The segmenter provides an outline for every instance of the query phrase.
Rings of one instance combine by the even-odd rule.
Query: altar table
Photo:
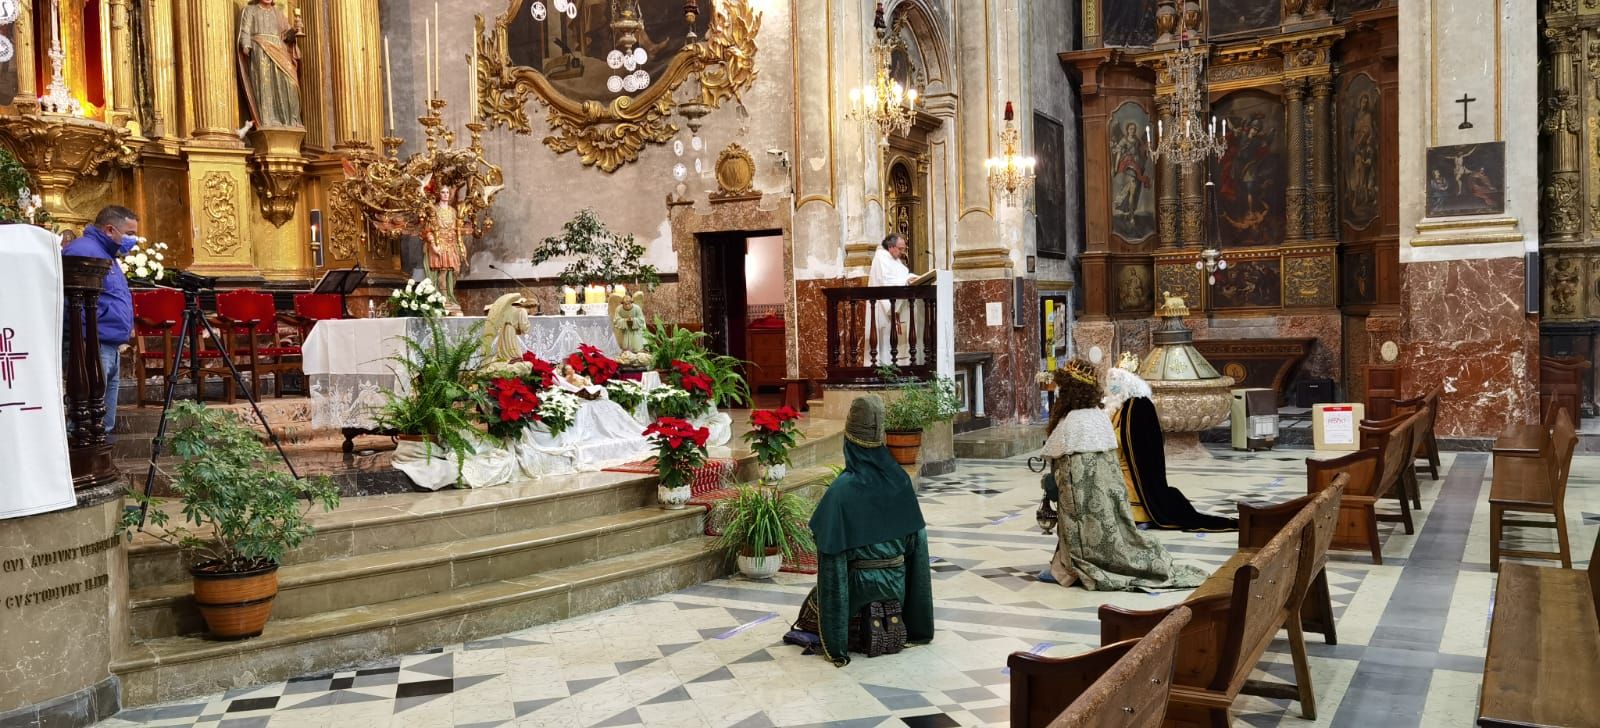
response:
[[[372,430],[376,411],[386,402],[385,389],[404,394],[409,385],[395,375],[402,365],[393,359],[408,353],[402,336],[421,341],[429,332],[427,320],[418,318],[374,318],[318,321],[303,344],[304,370],[309,382],[313,427],[319,429]],[[529,333],[520,337],[523,347],[546,361],[559,362],[578,349],[579,344],[590,344],[613,358],[621,353],[607,315],[593,316],[533,316]],[[486,320],[482,317],[448,317],[441,320],[446,331],[458,336]]]

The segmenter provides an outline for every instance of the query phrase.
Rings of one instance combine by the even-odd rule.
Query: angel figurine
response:
[[[624,352],[643,352],[646,347],[645,341],[646,319],[638,300],[643,297],[643,292],[636,292],[630,295],[623,295],[613,314],[612,325],[617,335],[620,348]]]
[[[427,209],[423,220],[422,237],[426,247],[425,268],[427,276],[445,297],[448,305],[454,308],[459,307],[454,290],[457,273],[465,256],[465,237],[471,234],[470,228],[461,218],[454,204],[454,189],[447,185],[437,185],[436,190],[436,202]]]
[[[528,311],[524,307],[524,296],[520,293],[512,293],[501,296],[486,310],[487,322],[483,335],[482,353],[494,361],[521,361],[524,351],[520,337],[530,331],[531,323]]]

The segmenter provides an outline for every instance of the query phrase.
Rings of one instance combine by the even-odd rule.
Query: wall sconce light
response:
[[[323,243],[323,217],[321,209],[312,209],[309,213],[311,240],[314,266],[319,269],[325,266]]]

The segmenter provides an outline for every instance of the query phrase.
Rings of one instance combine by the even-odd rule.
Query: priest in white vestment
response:
[[[864,361],[867,366],[904,365],[909,363],[910,343],[907,339],[908,301],[879,300],[874,303],[870,324],[877,343],[877,356],[874,361],[870,351],[864,353]],[[908,247],[906,239],[898,233],[891,233],[884,240],[874,256],[867,285],[871,287],[908,285],[912,277],[911,271],[903,261]],[[897,329],[894,340],[898,352],[898,358],[891,355],[891,327]]]

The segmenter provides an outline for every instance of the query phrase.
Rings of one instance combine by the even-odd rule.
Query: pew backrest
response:
[[[1131,648],[1083,692],[1058,716],[1049,724],[1050,728],[1156,728],[1161,725],[1165,716],[1180,633],[1191,619],[1190,609],[1179,607],[1162,620],[1152,631],[1132,644]],[[1120,643],[1100,650],[1108,650],[1127,643]]]
[[[1349,480],[1348,474],[1339,473],[1329,486],[1318,492],[1316,500],[1312,503],[1303,562],[1298,575],[1299,579],[1297,584],[1298,598],[1303,598],[1311,583],[1326,565],[1328,551],[1339,525],[1339,511],[1341,499]]]
[[[1380,421],[1365,421],[1360,424],[1362,448],[1379,447],[1383,450],[1381,475],[1374,496],[1381,496],[1398,481],[1403,469],[1412,465],[1414,449],[1412,433],[1420,416],[1420,411],[1396,416]]]
[[[1324,460],[1306,459],[1308,492],[1319,492],[1329,487],[1342,475],[1345,479],[1343,495],[1358,496],[1375,496],[1380,483],[1383,449],[1374,447],[1356,451],[1336,458]]]
[[[1283,625],[1286,611],[1298,582],[1303,550],[1306,546],[1313,509],[1302,510],[1280,533],[1235,573],[1228,627],[1216,673],[1210,687],[1215,691],[1233,693],[1242,685]]]
[[[1565,408],[1561,408],[1555,417],[1550,436],[1547,441],[1549,445],[1549,453],[1540,453],[1546,457],[1547,473],[1555,504],[1564,503],[1564,496],[1571,463],[1577,442],[1577,434],[1573,419]]]

